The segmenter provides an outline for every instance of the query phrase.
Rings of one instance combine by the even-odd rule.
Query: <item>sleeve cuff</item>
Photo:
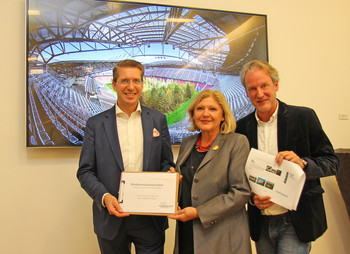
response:
[[[105,193],[102,197],[102,198],[101,202],[103,207],[106,208],[104,201],[104,197],[108,194],[111,194],[109,193]]]
[[[250,205],[255,206],[254,197],[254,195],[256,194],[252,193],[250,195],[249,201]]]

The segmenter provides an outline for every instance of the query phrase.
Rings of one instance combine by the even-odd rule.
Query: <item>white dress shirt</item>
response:
[[[256,111],[255,115],[258,125],[257,132],[258,130],[258,150],[277,156],[278,152],[278,139],[277,135],[278,131],[277,122],[277,115],[279,106],[278,104],[275,111],[267,123],[260,120]],[[276,215],[285,213],[289,210],[285,208],[276,204],[275,204],[270,207],[261,211],[263,215]]]
[[[128,114],[122,111],[116,103],[116,122],[120,148],[121,150],[124,168],[125,171],[137,171],[139,172],[143,171],[143,132],[141,114],[141,108],[139,101],[137,108],[129,117]],[[104,201],[104,197],[110,193],[105,193],[102,198],[102,206],[105,207]]]
[[[124,171],[136,171],[140,172],[143,171],[143,132],[141,116],[141,107],[139,102],[137,108],[130,116],[124,112],[116,104],[116,117],[119,142],[123,159]]]

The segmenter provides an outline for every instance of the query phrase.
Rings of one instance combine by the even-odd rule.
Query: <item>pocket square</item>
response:
[[[153,137],[158,137],[160,135],[157,129],[155,127],[153,130]]]

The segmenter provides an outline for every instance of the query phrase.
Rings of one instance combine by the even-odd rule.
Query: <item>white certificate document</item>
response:
[[[268,154],[253,148],[252,147],[246,163],[245,171],[251,188],[253,193],[263,196],[271,196],[271,201],[290,210],[296,210],[304,184],[306,176],[303,170],[298,164],[285,160],[284,159],[280,167],[275,161],[275,155]]]
[[[118,200],[124,212],[132,214],[155,215],[161,215],[174,214],[177,207],[177,203],[179,180],[179,173],[161,172],[137,172],[123,171],[121,175],[121,179],[119,191]]]

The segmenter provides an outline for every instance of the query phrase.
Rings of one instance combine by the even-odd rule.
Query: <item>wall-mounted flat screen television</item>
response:
[[[142,104],[162,112],[166,115],[172,143],[179,144],[184,137],[193,134],[186,129],[190,126],[186,109],[196,94],[204,89],[218,89],[224,94],[237,121],[254,110],[239,79],[239,71],[245,63],[253,59],[268,60],[267,31],[267,16],[263,15],[155,4],[113,1],[83,0],[27,0],[27,21],[26,60],[27,80],[26,84],[27,102],[26,141],[27,147],[57,147],[80,146],[83,140],[85,124],[88,118],[112,107],[118,98],[111,85],[112,70],[117,62],[126,59],[134,59],[144,64],[145,70],[144,89],[140,100]]]

